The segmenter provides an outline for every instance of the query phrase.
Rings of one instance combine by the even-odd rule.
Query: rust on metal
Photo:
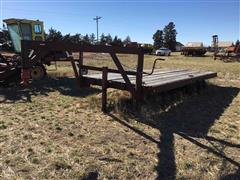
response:
[[[157,59],[154,63],[153,69],[147,72],[143,72],[144,60],[144,54],[149,52],[145,48],[139,47],[120,47],[96,45],[71,44],[63,42],[51,42],[29,41],[22,41],[22,68],[27,69],[34,65],[34,63],[39,62],[39,61],[44,64],[48,64],[49,57],[52,57],[53,52],[67,52],[65,53],[79,52],[79,59],[75,59],[71,57],[67,57],[64,59],[60,59],[54,58],[55,61],[67,61],[71,62],[76,79],[80,82],[80,87],[83,87],[91,85],[97,85],[102,86],[102,109],[105,113],[107,110],[107,88],[112,88],[129,91],[136,100],[139,101],[145,92],[154,91],[164,92],[191,84],[196,82],[200,82],[217,76],[217,74],[213,72],[202,72],[186,70],[154,70]],[[106,67],[100,67],[84,65],[83,52],[104,53],[109,53],[112,59],[117,68],[113,69]],[[137,55],[137,67],[136,71],[129,71],[125,70],[117,54],[133,54]],[[82,72],[89,70],[100,72],[97,74],[86,74]],[[29,56],[29,52],[31,52],[31,56]]]

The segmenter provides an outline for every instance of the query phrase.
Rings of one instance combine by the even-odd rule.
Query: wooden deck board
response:
[[[175,70],[171,71],[167,70],[169,71],[157,71],[153,73],[155,74],[150,75],[144,74],[143,77],[144,79],[148,78],[152,78],[156,76],[157,76],[157,79],[161,74],[161,76],[174,74],[176,73],[180,73],[188,71],[189,70]],[[108,79],[109,81],[113,81],[124,82],[123,78],[122,78],[121,74],[112,73],[108,73]],[[102,79],[102,75],[100,73],[98,74],[85,75],[85,77],[97,79],[101,80]],[[129,79],[133,81],[137,80],[135,79],[137,78],[133,75],[128,75]],[[148,72],[147,70],[146,72]]]
[[[164,80],[160,82],[158,81],[152,82],[148,82],[150,83],[146,84],[146,86],[150,86],[155,87],[159,85],[164,85],[172,83],[181,81],[186,80],[194,79],[194,78],[196,79],[201,77],[205,77],[204,76],[209,74],[208,72],[206,73],[199,73],[192,75],[193,74],[184,75],[179,77],[175,77],[171,79]]]
[[[213,72],[205,72],[195,71],[184,69],[176,69],[174,70],[155,70],[155,72],[151,75],[144,74],[142,79],[143,85],[142,83],[143,88],[154,88],[158,87],[169,86],[167,85],[173,86],[173,84],[179,84],[179,87],[181,83],[183,84],[190,83],[195,81],[208,79],[211,78],[216,77],[217,74]],[[121,74],[112,73],[108,73],[108,81],[121,84],[125,84],[124,80],[121,75]],[[84,75],[84,77],[94,79],[98,81],[102,81],[102,74],[92,74],[90,75]],[[136,83],[136,77],[133,75],[128,75],[129,79],[134,86]]]

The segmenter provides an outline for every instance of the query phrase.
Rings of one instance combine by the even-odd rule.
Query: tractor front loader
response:
[[[2,21],[7,25],[8,33],[9,33],[12,44],[14,51],[14,53],[8,52],[8,50],[0,49],[0,84],[8,84],[12,82],[19,82],[21,79],[21,75],[24,76],[30,76],[31,79],[36,80],[43,78],[46,74],[46,70],[44,66],[43,62],[37,62],[31,66],[29,72],[23,72],[22,68],[21,45],[21,41],[23,40],[38,41],[43,41],[45,40],[44,35],[44,31],[43,22],[38,20],[34,20],[20,19],[10,18],[12,19],[6,19]],[[46,62],[47,65],[50,62]]]

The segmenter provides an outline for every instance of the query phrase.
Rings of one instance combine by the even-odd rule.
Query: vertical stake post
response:
[[[105,114],[107,111],[107,88],[108,84],[107,86],[108,80],[108,67],[103,67],[102,72],[102,110]]]
[[[84,87],[84,85],[82,73],[83,58],[83,52],[79,52],[79,59],[78,64],[79,78],[78,79],[80,87]]]
[[[79,52],[79,65],[78,63],[79,71],[79,77],[83,76],[82,75],[82,71],[83,59],[83,52]]]
[[[143,71],[144,57],[144,53],[142,52],[141,51],[138,55],[137,69],[136,80],[136,99],[137,101],[141,99],[142,97],[142,75]]]

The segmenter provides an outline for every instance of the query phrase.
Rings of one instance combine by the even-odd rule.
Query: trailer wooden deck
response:
[[[144,54],[150,51],[141,47],[118,47],[114,46],[92,45],[76,44],[66,43],[62,41],[56,42],[28,41],[21,40],[22,54],[22,60],[23,72],[28,72],[30,68],[39,62],[45,64],[49,64],[49,59],[54,59],[56,62],[60,60],[54,56],[55,52],[68,52],[68,54],[75,52],[79,52],[79,59],[75,59],[69,55],[66,60],[67,61],[71,62],[76,79],[78,82],[80,87],[85,87],[91,85],[98,85],[102,87],[102,110],[106,112],[107,98],[107,88],[112,88],[129,91],[135,100],[138,101],[142,99],[144,91],[155,91],[162,92],[178,88],[197,82],[201,82],[207,79],[212,78],[217,76],[217,73],[211,72],[203,72],[184,69],[168,70],[161,69],[157,70],[155,68],[156,62],[164,60],[160,58],[155,59],[153,63],[152,71],[144,72]],[[98,53],[108,53],[117,68],[113,69],[106,67],[101,67],[85,65],[84,64],[83,52]],[[128,71],[124,69],[118,54],[132,54],[137,55],[136,61],[137,67],[135,71]],[[92,74],[84,75],[83,72],[90,71],[88,70],[98,72],[101,74]],[[23,81],[28,79],[26,77]]]
[[[203,81],[207,79],[216,77],[218,73],[212,72],[206,72],[194,71],[186,69],[165,70],[157,69],[159,70],[155,70],[153,74],[149,75],[150,74],[144,74],[142,78],[142,87],[144,91],[149,91],[157,89],[160,92],[171,90],[177,88],[179,88],[198,81]],[[115,88],[117,85],[117,89],[119,89],[126,90],[127,88],[124,80],[121,74],[113,73],[108,73],[107,81],[108,87],[110,87]],[[82,76],[91,84],[96,85],[102,85],[102,74],[92,74],[90,75],[86,75]],[[133,86],[136,86],[136,76],[134,75],[128,75],[128,77],[130,81]]]

